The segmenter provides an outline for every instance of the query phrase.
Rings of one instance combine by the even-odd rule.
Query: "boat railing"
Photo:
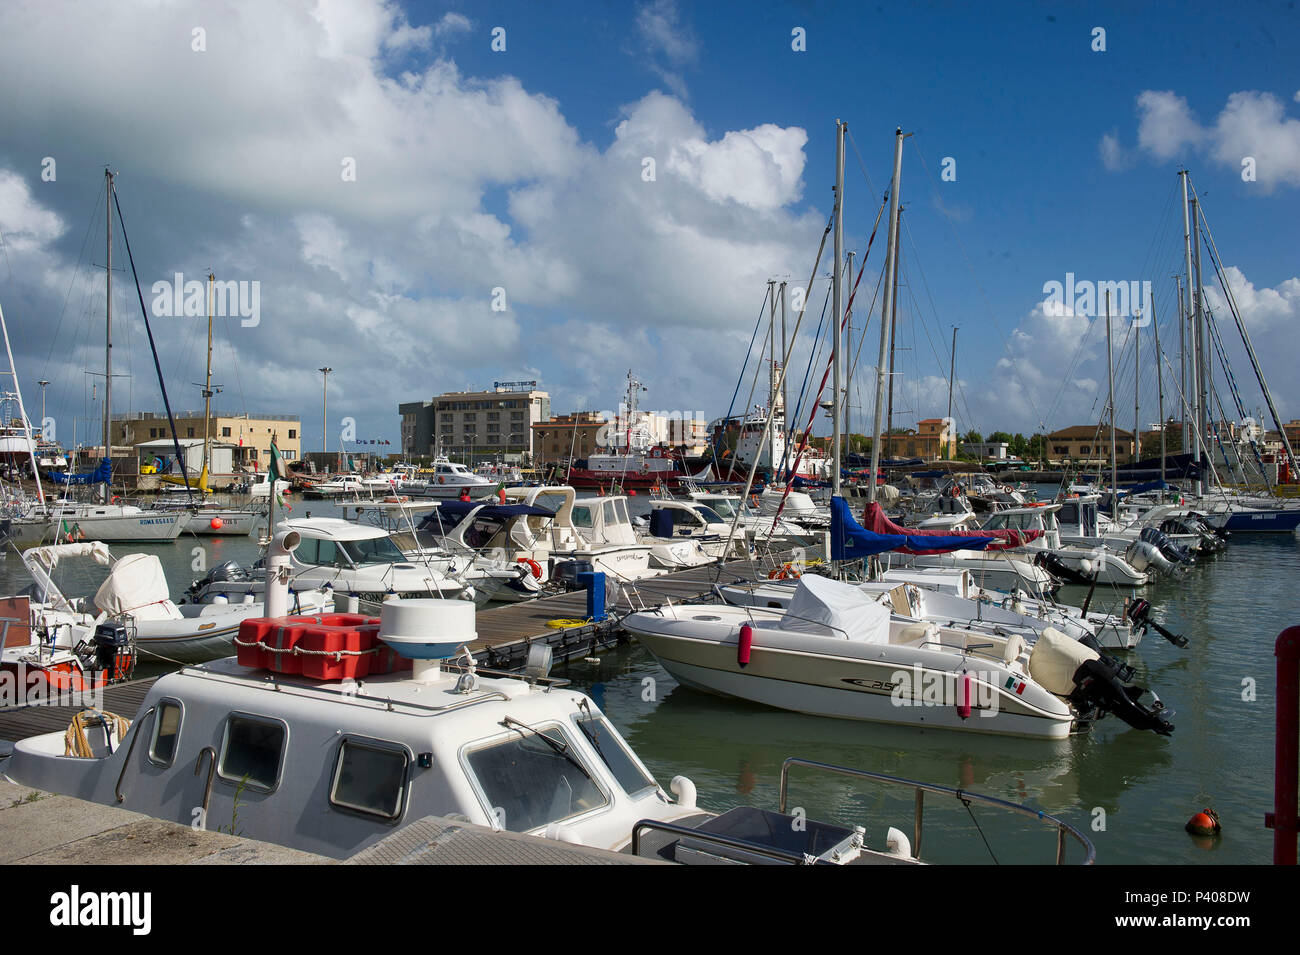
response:
[[[640,857],[641,853],[641,834],[643,830],[655,830],[691,840],[762,856],[778,862],[797,865],[833,864],[806,854],[760,844],[716,833],[712,833],[673,823],[649,819],[640,819],[633,827],[629,854]]]
[[[1089,839],[1075,827],[1045,812],[1020,804],[967,791],[862,770],[858,770],[796,757],[789,757],[782,764],[779,795],[779,812],[787,813],[789,775],[792,768],[797,766],[839,775],[913,789],[915,794],[912,847],[912,858],[920,859],[923,831],[924,799],[925,793],[954,798],[968,808],[975,803],[1036,819],[1055,828],[1057,836],[1056,865],[1065,865],[1067,838],[1072,838],[1084,849],[1085,857],[1081,864],[1090,865],[1095,862],[1095,848]]]

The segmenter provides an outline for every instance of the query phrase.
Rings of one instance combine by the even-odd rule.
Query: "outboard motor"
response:
[[[1139,539],[1154,544],[1166,558],[1176,564],[1189,564],[1194,563],[1194,556],[1161,530],[1153,527],[1146,527],[1140,532]]]
[[[103,675],[100,679],[105,683],[119,682],[128,679],[132,674],[136,661],[135,645],[127,626],[119,621],[107,621],[97,625],[89,647],[94,655],[87,661],[89,669],[101,671]]]
[[[1057,579],[1066,582],[1083,586],[1090,586],[1093,582],[1093,578],[1071,568],[1056,554],[1044,550],[1036,553],[1034,557],[1034,563]]]
[[[564,590],[569,592],[578,588],[576,581],[578,573],[588,573],[593,572],[593,565],[591,561],[583,560],[562,560],[555,563],[551,571],[550,580]]]
[[[674,514],[671,508],[654,508],[651,512],[649,520],[650,535],[659,538],[669,538],[673,537],[674,521]]]
[[[191,597],[196,596],[209,586],[216,583],[242,581],[251,579],[250,573],[243,566],[232,560],[227,560],[213,567],[205,577],[191,584],[187,591],[187,595]]]
[[[1076,641],[1050,626],[1040,636],[1031,654],[1029,668],[1033,678],[1051,692],[1069,699],[1079,711],[1095,718],[1110,712],[1134,728],[1150,730],[1161,735],[1171,735],[1174,727],[1168,720],[1173,714],[1150,690],[1129,683],[1134,674],[1133,668],[1101,653],[1095,639],[1090,636]],[[1150,703],[1142,701],[1149,693]]]
[[[1172,644],[1183,649],[1188,645],[1188,641],[1184,636],[1173,633],[1150,618],[1151,604],[1147,600],[1140,598],[1135,598],[1128,606],[1125,614],[1134,626],[1141,629],[1144,633],[1149,629],[1153,629]]]

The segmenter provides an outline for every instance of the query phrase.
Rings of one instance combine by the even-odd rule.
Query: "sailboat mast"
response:
[[[787,282],[782,281],[779,290],[781,305],[781,333],[782,349],[780,353],[782,358],[781,395],[781,432],[783,440],[782,445],[782,472],[789,481],[789,461],[791,437],[789,432],[788,409],[788,382],[784,373],[785,357],[789,348],[787,332]]]
[[[106,169],[106,320],[105,387],[104,400],[103,435],[106,460],[111,468],[111,443],[112,437],[111,422],[112,344],[112,293],[111,289],[112,261],[112,219],[114,174]],[[105,484],[101,491],[104,502],[108,501],[110,494],[109,484]]]
[[[892,298],[890,314],[890,343],[888,380],[887,419],[886,434],[893,434],[893,418],[894,374],[896,347],[896,334],[899,244],[897,233],[894,237],[895,251],[889,279],[894,291]],[[901,221],[901,206],[898,214]]]
[[[1186,376],[1186,328],[1183,291],[1181,276],[1175,275],[1177,294],[1177,320],[1179,332],[1179,353],[1180,361],[1179,374],[1179,410],[1181,451],[1186,454],[1187,448]]]
[[[24,439],[27,444],[32,471],[36,486],[39,503],[44,506],[45,500],[36,453],[36,441],[25,409],[18,377],[2,308],[0,308],[0,330],[3,334],[4,346],[10,369],[10,375],[13,379],[14,392],[24,430]],[[44,381],[42,381],[42,418],[44,418]]]
[[[1134,415],[1134,444],[1133,463],[1140,461],[1140,398],[1139,394],[1140,384],[1140,330],[1141,326],[1140,322],[1134,325],[1135,359],[1135,392]]]
[[[766,433],[765,439],[768,447],[769,461],[774,482],[777,478],[777,464],[774,452],[773,436],[774,432],[776,391],[777,386],[775,348],[776,320],[775,279],[768,282],[769,324],[768,340],[769,354],[769,389],[765,429]]]
[[[885,281],[881,312],[881,338],[877,366],[877,383],[875,401],[871,463],[868,498],[872,504],[877,500],[877,477],[880,457],[881,429],[887,369],[886,363],[890,347],[890,325],[888,317],[894,292],[891,282]],[[896,131],[894,164],[890,190],[890,226],[888,234],[887,257],[884,274],[887,278],[892,274],[893,262],[896,251],[897,227],[899,215],[899,195],[901,180],[902,150],[904,135],[900,126]]]
[[[1198,480],[1198,491],[1207,464],[1206,459],[1207,455],[1204,443],[1208,430],[1208,386],[1209,368],[1204,315],[1199,234],[1198,203],[1194,196],[1190,201],[1196,240],[1194,251],[1195,277],[1196,284],[1193,290],[1194,316],[1195,325],[1194,330],[1195,352],[1198,366],[1197,381],[1198,386],[1197,403],[1197,432],[1198,460],[1201,470],[1202,478]]]
[[[210,466],[210,400],[212,396],[211,380],[212,366],[213,293],[215,277],[214,273],[210,272],[209,277],[209,289],[207,339],[207,359],[204,392],[204,447],[202,465],[203,470],[208,470]]]
[[[1187,320],[1191,321],[1196,299],[1193,275],[1188,186],[1188,170],[1179,170],[1183,200],[1184,252],[1187,289]],[[1188,450],[1187,433],[1195,423],[1199,423],[1199,389],[1197,380],[1199,375],[1199,331],[1195,325],[1190,325],[1191,334],[1187,336],[1192,350],[1190,389],[1184,391],[1185,401],[1190,390],[1192,407],[1190,418],[1185,413],[1186,423],[1184,434],[1184,452]],[[1192,448],[1198,461],[1198,476],[1195,489],[1198,495],[1203,492],[1203,477],[1200,472],[1201,458],[1200,452],[1201,438],[1199,427]]]
[[[1161,486],[1158,493],[1158,500],[1163,504],[1166,473],[1166,456],[1167,452],[1166,435],[1166,425],[1163,400],[1163,379],[1162,372],[1163,356],[1160,348],[1158,322],[1154,306],[1154,292],[1151,299],[1150,306],[1155,347],[1155,358],[1157,373],[1158,411],[1160,426],[1160,476]]]
[[[955,373],[955,356],[957,333],[958,329],[956,325],[953,328],[952,347],[950,357],[950,373],[948,393],[948,410],[949,428],[952,428],[952,414],[953,392]],[[947,453],[945,448],[944,453]]]
[[[1110,446],[1112,519],[1118,520],[1118,496],[1116,459],[1117,455],[1116,444],[1114,390],[1114,376],[1110,303],[1110,293],[1107,289],[1105,297],[1108,380],[1108,399],[1110,434]]]
[[[841,264],[843,260],[844,161],[846,124],[836,119],[836,164],[835,215],[832,289],[833,307],[832,340],[833,370],[832,419],[832,494],[838,496],[841,492],[841,461],[840,457],[843,377],[841,349],[842,343],[842,297]]]

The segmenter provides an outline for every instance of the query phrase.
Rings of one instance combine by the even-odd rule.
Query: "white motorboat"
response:
[[[1132,701],[1119,682],[1120,667],[1090,648],[1049,627],[1031,647],[1021,636],[891,620],[890,610],[853,586],[819,576],[804,575],[786,611],[724,605],[676,605],[627,615],[623,623],[675,679],[693,688],[813,715],[1025,737],[1062,738],[1110,707],[1135,724],[1164,734],[1172,730],[1155,703],[1149,710]]]
[[[432,472],[423,486],[413,485],[405,493],[419,494],[426,497],[443,499],[450,498],[459,498],[466,494],[472,498],[480,498],[490,493],[498,486],[499,482],[477,474],[464,465],[451,461],[443,455],[439,455],[433,462]]]
[[[112,543],[137,543],[175,540],[191,523],[191,515],[186,511],[145,509],[129,504],[106,503],[102,504],[59,501],[49,507],[48,539],[63,541],[98,541]]]

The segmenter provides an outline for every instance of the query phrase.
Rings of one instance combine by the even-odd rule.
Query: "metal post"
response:
[[[333,369],[329,367],[322,367],[317,370],[322,371],[323,377],[322,409],[323,443],[322,448],[324,453],[328,453],[327,398],[327,385],[328,375]]]
[[[112,219],[114,175],[106,169],[106,319],[105,388],[103,433],[104,437],[105,459],[109,464],[111,474],[111,443],[112,439],[111,418],[112,344],[112,293],[111,289],[112,261]],[[110,487],[106,483],[101,491],[104,503],[110,499]]]

